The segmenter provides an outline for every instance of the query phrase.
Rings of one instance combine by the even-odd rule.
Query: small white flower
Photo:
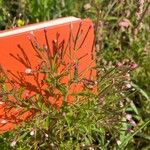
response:
[[[2,124],[6,124],[8,121],[3,119],[3,121],[2,119],[0,123]]]
[[[122,101],[120,101],[119,104],[121,108],[125,106],[124,105]]]
[[[66,114],[63,112],[62,115],[64,118]]]
[[[0,105],[3,105],[5,103],[1,101],[0,100]]]
[[[34,32],[32,31],[29,32],[31,33],[29,34],[34,35]]]
[[[23,16],[22,15],[22,13],[19,13],[19,17]]]
[[[130,81],[131,80],[129,72],[128,74],[127,72],[125,76],[126,80]]]
[[[14,147],[16,145],[16,141],[15,140],[9,145],[12,147]]]
[[[53,147],[54,147],[54,143],[49,144]]]
[[[126,119],[130,121],[132,119],[132,115],[130,114],[126,114]]]
[[[30,68],[26,68],[25,71],[25,73],[30,74],[32,71],[32,69]]]
[[[124,86],[126,86],[126,88],[130,89],[132,86],[130,83],[128,83]]]
[[[33,129],[30,133],[31,137],[32,136],[36,133],[35,132]]]
[[[126,77],[130,77],[130,74],[128,73],[126,73]]]
[[[89,150],[94,150],[94,148],[93,147],[89,147]]]
[[[32,73],[32,69],[30,68],[26,68],[25,71],[26,74],[31,74]]]
[[[48,138],[48,134],[45,133],[45,137]]]
[[[119,140],[117,140],[117,144],[120,145],[121,143],[121,141]]]
[[[90,3],[88,3],[83,6],[84,10],[89,10],[91,7]]]

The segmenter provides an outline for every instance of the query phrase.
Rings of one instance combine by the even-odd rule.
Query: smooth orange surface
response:
[[[38,86],[40,85],[42,93],[44,94],[43,90],[46,86],[41,83],[42,76],[41,74],[37,83],[34,77],[29,75],[25,75],[25,70],[30,67],[26,64],[31,64],[31,68],[34,72],[41,60],[37,58],[35,51],[34,51],[28,38],[34,35],[37,39],[37,40],[41,47],[46,44],[44,29],[40,29],[35,31],[18,34],[6,37],[0,38],[0,64],[4,69],[8,76],[14,83],[17,88],[21,86],[26,86],[26,91],[36,93],[40,93]],[[94,54],[92,50],[93,44],[94,35],[94,31],[92,22],[88,19],[81,21],[75,21],[71,23],[66,23],[62,25],[58,25],[53,27],[49,27],[45,29],[47,32],[48,42],[50,46],[51,53],[53,54],[54,50],[53,41],[57,41],[59,44],[64,40],[64,47],[67,47],[66,52],[63,58],[63,60],[68,66],[78,61],[78,71],[79,79],[81,80],[84,78],[93,80],[95,77],[95,72],[93,68],[95,66],[95,62],[92,58]],[[32,115],[32,112],[25,113],[18,118],[18,114],[21,110],[15,108],[7,109],[8,104],[2,103],[2,99],[0,99],[0,133],[7,131],[13,128],[17,124],[25,120]],[[70,74],[62,78],[60,82],[68,86],[68,81],[73,77],[74,73],[74,66],[69,68],[59,65],[57,74],[58,74],[65,70],[70,69]],[[69,89],[69,94],[80,92],[84,90],[82,82],[77,84],[73,84]],[[52,97],[47,95],[47,97],[52,104],[55,105],[61,106],[62,98],[60,97],[56,100]],[[29,61],[25,64],[21,63],[16,59],[23,58],[24,60],[23,51],[27,56]],[[68,96],[68,101],[72,103],[73,99],[71,95]],[[80,34],[78,32],[81,25]],[[57,39],[57,34],[59,34],[59,39]],[[78,33],[78,38],[76,37]],[[70,44],[67,46],[68,42]]]

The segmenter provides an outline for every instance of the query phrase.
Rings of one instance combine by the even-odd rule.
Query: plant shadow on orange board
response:
[[[88,19],[73,22],[66,24],[53,27],[49,27],[28,32],[25,32],[21,34],[6,37],[0,39],[0,52],[1,78],[6,78],[5,83],[0,85],[0,128],[0,133],[5,132],[13,128],[20,123],[34,116],[37,111],[41,112],[34,107],[30,107],[36,100],[36,95],[41,95],[41,99],[43,103],[47,106],[51,105],[55,108],[59,109],[64,101],[70,104],[73,104],[74,95],[82,92],[88,89],[92,92],[96,91],[95,87],[91,87],[96,77],[95,64],[95,54],[93,50],[94,34],[93,23]],[[8,90],[3,90],[4,85]]]

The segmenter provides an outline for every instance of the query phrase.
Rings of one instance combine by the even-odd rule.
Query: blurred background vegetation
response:
[[[66,16],[76,16],[80,17],[85,15],[83,14],[82,16],[82,7],[85,2],[86,1],[75,0],[77,1],[67,0],[60,0],[56,1],[50,0],[31,0],[33,1],[27,0],[15,0],[5,1],[1,0],[0,3],[0,10],[1,14],[0,21],[0,27],[1,29],[8,28],[17,24],[18,19],[21,19],[25,24],[48,20]]]
[[[92,19],[95,24],[96,47],[97,53],[97,68],[99,73],[98,76],[102,76],[103,71],[108,71],[110,67],[119,63],[120,62],[126,62],[131,61],[138,66],[137,69],[130,73],[132,89],[128,91],[127,95],[123,98],[126,99],[128,104],[126,106],[126,112],[132,115],[137,125],[137,130],[145,123],[150,120],[150,52],[150,0],[145,0],[142,7],[141,1],[133,0],[8,0],[0,0],[0,29],[2,30],[15,27],[37,22],[53,19],[66,16],[74,16],[84,18],[88,17]],[[124,149],[146,150],[150,150],[150,123],[140,130],[132,139]],[[128,27],[122,26],[119,24],[123,19],[127,19]],[[7,138],[8,134],[6,134],[0,139],[0,143],[5,138]],[[139,19],[138,19],[136,14],[141,10],[141,15]],[[122,132],[120,128],[120,136]]]

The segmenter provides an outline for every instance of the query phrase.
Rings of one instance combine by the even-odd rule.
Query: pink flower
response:
[[[119,62],[117,64],[118,67],[122,67],[123,65],[123,63]]]
[[[133,86],[129,83],[128,83],[125,85],[126,89],[129,89]]]
[[[127,19],[123,19],[120,23],[119,21],[119,26],[122,27],[126,28],[130,26],[130,21]]]
[[[138,4],[139,2],[138,11],[136,13],[136,17],[138,21],[141,17],[143,12],[145,0],[139,0]]]
[[[31,36],[29,35],[28,34],[27,39],[31,41]]]
[[[3,119],[3,121],[2,119],[0,123],[2,124],[6,124],[8,121]]]
[[[25,71],[26,74],[31,74],[32,73],[32,69],[30,68],[26,68]]]
[[[16,141],[15,140],[9,145],[12,147],[14,147],[16,145]]]
[[[23,95],[23,96],[25,99],[29,98],[30,94],[29,91],[26,91]]]
[[[130,121],[129,121],[131,125],[135,127],[136,125],[135,121],[131,119]]]
[[[131,133],[135,132],[130,128],[129,128],[126,130],[130,133]]]
[[[130,114],[126,114],[126,118],[129,122],[132,118],[132,115]]]
[[[138,65],[134,63],[135,64],[131,64],[130,67],[131,69],[135,69],[139,66]]]
[[[48,47],[45,43],[44,46],[43,46],[46,51],[48,50]]]

